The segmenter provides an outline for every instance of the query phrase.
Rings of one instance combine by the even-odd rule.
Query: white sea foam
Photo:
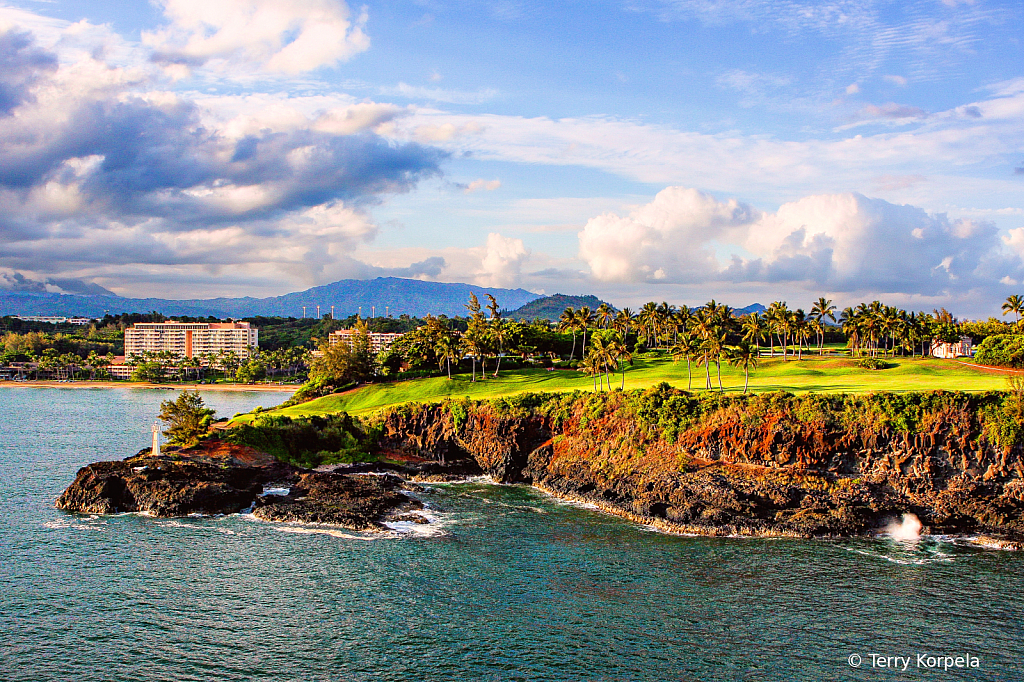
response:
[[[274,525],[273,528],[280,532],[298,534],[313,534],[326,535],[337,538],[367,541],[377,540],[379,536],[369,535],[359,535],[345,532],[335,529],[326,527],[306,526],[284,525],[280,526]]]
[[[430,537],[439,537],[447,534],[444,527],[448,524],[427,509],[405,512],[405,514],[422,517],[428,523],[420,523],[413,521],[386,521],[383,525],[388,528],[399,536]]]
[[[286,487],[264,487],[263,491],[260,496],[287,496],[290,492],[290,488]]]
[[[873,552],[861,549],[850,547],[843,547],[848,551],[874,558],[884,559],[883,560],[902,565],[924,565],[934,563],[946,563],[953,562],[953,556],[940,551],[936,551],[923,556],[919,554],[909,554],[902,556],[895,554],[880,552]]]
[[[238,533],[229,529],[211,525],[188,523],[172,519],[168,520],[162,520],[157,523],[160,527],[171,528],[181,528],[191,530],[211,532],[217,532],[234,535]],[[195,518],[191,514],[189,518]]]
[[[103,530],[107,522],[96,515],[91,515],[87,517],[74,517],[72,516],[62,517],[42,523],[43,527],[53,530],[71,529],[76,530],[92,530],[94,531]]]

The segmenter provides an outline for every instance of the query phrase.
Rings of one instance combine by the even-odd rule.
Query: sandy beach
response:
[[[0,388],[53,388],[88,389],[132,388],[168,390],[169,391],[194,390],[202,391],[259,392],[272,392],[293,393],[298,389],[298,385],[258,384],[251,385],[241,384],[163,384],[143,382],[89,381],[60,382],[56,381],[0,381]]]

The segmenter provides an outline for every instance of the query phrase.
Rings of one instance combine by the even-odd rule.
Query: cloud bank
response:
[[[999,287],[1001,279],[1020,280],[1024,250],[1024,228],[1018,228],[1002,239],[993,224],[929,213],[918,207],[895,204],[854,193],[811,195],[783,205],[775,212],[762,212],[734,199],[723,201],[694,189],[670,186],[657,194],[654,200],[623,215],[608,213],[590,219],[579,234],[579,254],[597,280],[606,282],[691,284],[705,282],[797,285],[800,289],[834,292],[877,292],[930,296],[958,296],[969,289]]]
[[[253,286],[281,288],[281,281],[314,284],[359,272],[349,254],[379,232],[366,210],[389,195],[408,191],[424,178],[438,175],[447,153],[414,141],[395,142],[378,131],[404,112],[394,105],[333,100],[333,106],[306,114],[275,101],[248,103],[234,116],[214,99],[161,90],[162,70],[136,58],[113,64],[102,47],[114,40],[99,27],[66,25],[49,49],[32,33],[17,25],[0,32],[0,267],[32,273],[41,282],[57,276],[98,280],[122,293],[162,293],[147,286],[177,278],[189,284],[219,276]],[[284,6],[263,2],[227,3],[245,19],[241,33],[222,8],[206,11],[197,3],[174,0],[164,5],[176,28],[161,34],[162,45],[190,29],[178,52],[194,62],[247,60],[265,69],[288,71],[335,63],[359,47],[359,26],[349,25],[344,4],[316,0]],[[313,48],[329,28],[333,47]],[[287,45],[272,38],[290,31]],[[143,285],[126,291],[125,283],[132,280]],[[420,268],[424,274],[438,270],[429,264]]]

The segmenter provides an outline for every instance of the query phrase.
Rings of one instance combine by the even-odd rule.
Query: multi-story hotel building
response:
[[[125,331],[125,355],[129,357],[133,355],[140,356],[145,352],[156,352],[169,351],[177,356],[195,357],[209,353],[228,352],[234,351],[240,358],[248,358],[251,348],[258,346],[258,329],[245,322],[209,323],[176,322],[170,321],[158,323],[137,323]]]
[[[400,333],[388,333],[368,332],[371,351],[375,354],[387,349],[394,341],[403,335]],[[351,345],[358,331],[354,329],[341,329],[330,333],[329,337],[329,341],[332,345],[336,343],[341,342]]]

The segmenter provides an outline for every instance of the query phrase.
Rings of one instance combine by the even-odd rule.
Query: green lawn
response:
[[[882,370],[858,369],[850,359],[806,357],[802,360],[762,359],[760,366],[750,374],[750,389],[755,392],[784,390],[795,393],[814,392],[844,392],[953,390],[968,391],[998,390],[1006,387],[1005,375],[970,368],[953,361],[921,358],[888,360],[896,366]],[[490,398],[527,392],[585,390],[593,390],[593,379],[581,373],[567,370],[530,369],[505,371],[498,377],[472,383],[468,375],[461,374],[450,380],[444,377],[368,385],[345,393],[332,395],[276,412],[290,417],[346,411],[355,414],[366,414],[387,406],[409,402],[438,401],[448,397]],[[687,371],[685,362],[675,363],[664,357],[638,359],[625,373],[626,389],[645,388],[664,381],[681,388],[687,388]],[[722,383],[728,393],[743,392],[743,371],[726,365],[722,366]],[[702,389],[705,385],[703,369],[693,366],[693,389]],[[622,374],[615,374],[612,388],[621,386]],[[713,382],[717,389],[717,377],[712,366]]]

